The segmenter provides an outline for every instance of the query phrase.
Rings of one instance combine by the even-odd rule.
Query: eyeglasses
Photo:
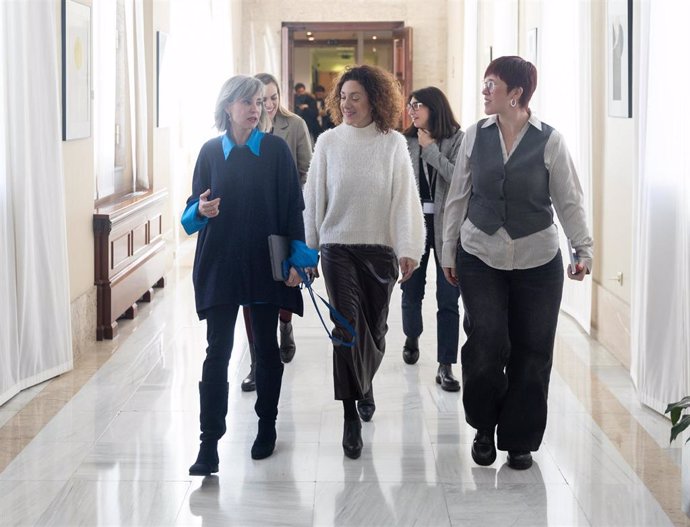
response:
[[[408,112],[411,111],[418,111],[418,110],[425,105],[421,102],[417,101],[410,101],[406,106]]]
[[[489,94],[493,93],[496,87],[496,85],[495,81],[491,80],[486,80],[488,81],[483,81],[481,88],[482,91],[486,90]]]

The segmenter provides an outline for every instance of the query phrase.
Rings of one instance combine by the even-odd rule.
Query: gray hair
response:
[[[246,98],[250,98],[263,93],[264,85],[260,80],[253,77],[242,75],[236,75],[227,80],[223,85],[221,89],[216,103],[215,112],[215,126],[221,132],[231,129],[231,121],[225,110],[227,105]],[[258,127],[262,131],[268,126],[270,127],[269,121],[270,119],[262,106]]]

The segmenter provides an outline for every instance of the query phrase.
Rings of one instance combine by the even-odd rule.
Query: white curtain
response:
[[[0,2],[0,49],[13,51],[3,53],[0,71],[0,405],[24,388],[72,369],[72,356],[63,173],[62,164],[58,63],[59,49],[57,10],[52,2]]]
[[[542,3],[542,21],[538,30],[538,88],[532,107],[539,118],[559,131],[564,137],[578,171],[578,175],[584,192],[590,232],[592,227],[591,214],[592,207],[591,182],[591,9],[590,3],[577,0],[550,0]],[[561,308],[575,318],[585,331],[590,332],[592,288],[591,278],[588,276],[583,283],[565,279]],[[561,235],[561,246],[565,268],[569,262],[565,237],[559,224]],[[596,254],[593,265],[597,265]]]
[[[641,402],[662,413],[668,403],[690,394],[690,157],[688,123],[690,112],[682,94],[679,104],[670,104],[669,90],[682,89],[690,84],[690,71],[677,62],[679,57],[687,56],[690,51],[690,33],[686,28],[690,13],[690,4],[685,0],[667,0],[663,2],[640,2],[640,45],[639,102],[634,111],[638,112],[638,174],[635,205],[635,227],[633,249],[633,292],[632,300],[631,371]]]

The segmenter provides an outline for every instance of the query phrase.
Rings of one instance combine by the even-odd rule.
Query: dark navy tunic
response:
[[[287,144],[280,137],[262,134],[255,130],[251,135],[260,134],[259,155],[255,155],[248,146],[233,146],[226,160],[223,148],[223,135],[208,141],[201,149],[193,175],[192,194],[187,202],[189,208],[205,190],[211,189],[209,200],[221,197],[218,216],[211,218],[199,232],[194,262],[193,275],[197,313],[202,320],[208,308],[222,304],[245,305],[255,303],[270,303],[302,316],[303,306],[300,288],[289,288],[283,282],[273,281],[267,239],[270,234],[286,235],[291,240],[304,241],[304,229],[302,213],[304,205],[298,174]]]

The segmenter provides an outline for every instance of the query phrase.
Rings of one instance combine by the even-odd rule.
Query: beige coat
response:
[[[308,129],[303,119],[296,115],[284,116],[277,113],[274,120],[274,125],[273,134],[285,140],[288,145],[296,164],[300,177],[301,184],[304,185],[306,181],[306,177],[312,157],[312,145]]]

